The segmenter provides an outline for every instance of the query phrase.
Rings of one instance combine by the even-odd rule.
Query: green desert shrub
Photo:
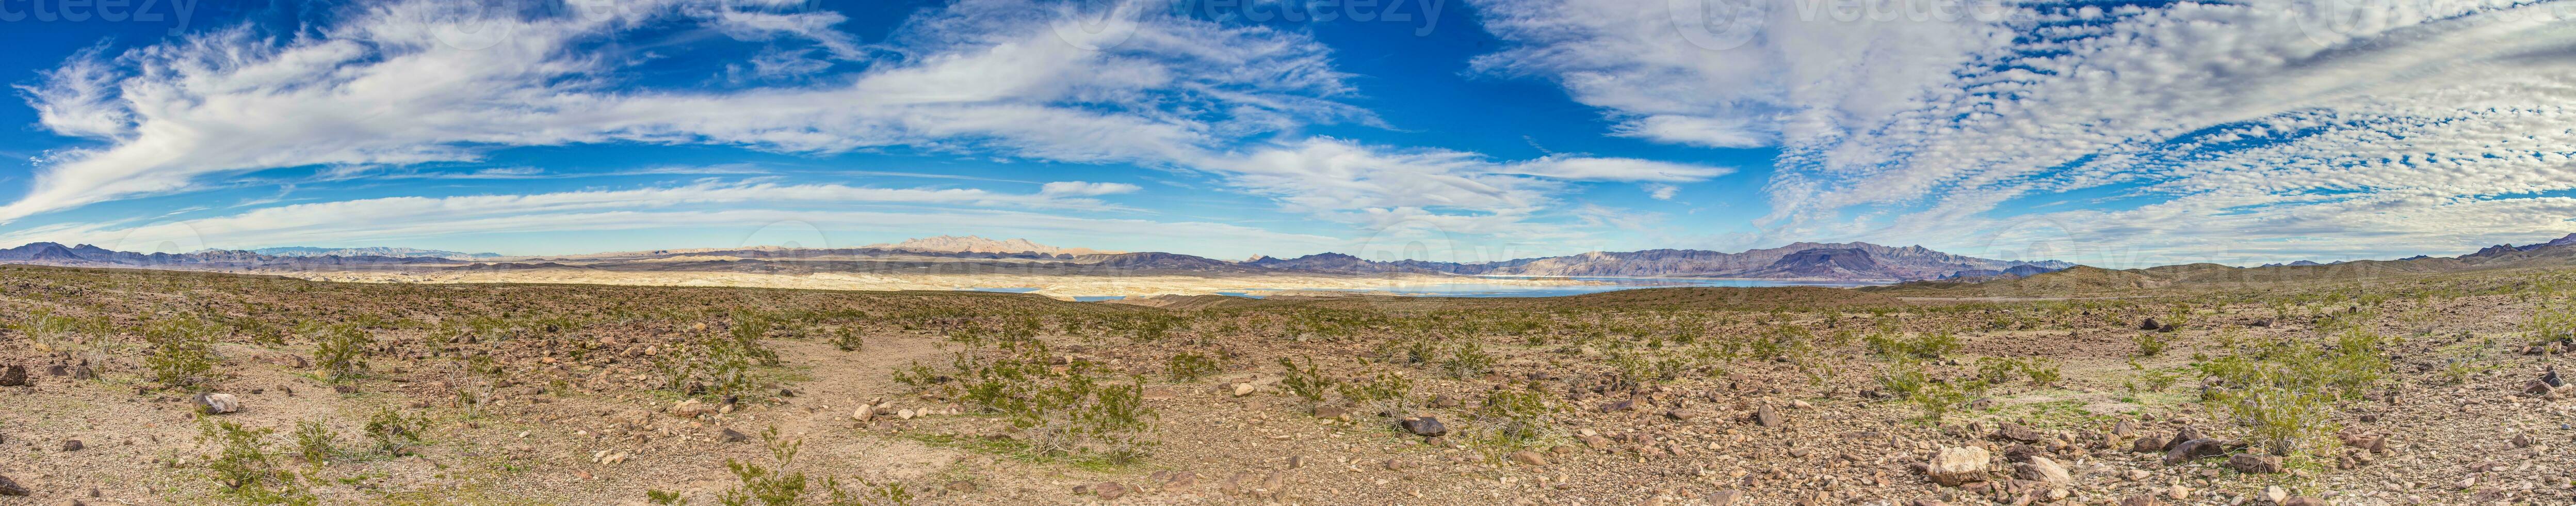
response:
[[[371,367],[365,357],[368,348],[375,343],[367,331],[352,325],[343,324],[324,327],[315,334],[316,346],[313,356],[318,371],[326,381],[338,382],[363,377]]]
[[[2237,346],[2227,354],[2198,365],[2200,374],[2209,379],[2208,401],[2249,433],[2252,439],[2277,456],[2327,448],[2337,427],[2331,422],[2337,400],[2360,398],[2384,378],[2389,366],[2383,355],[2381,336],[2360,329],[2341,332],[2333,351],[2303,340],[2287,339]]]
[[[214,348],[214,337],[202,321],[191,318],[158,320],[147,325],[142,335],[148,346],[144,361],[145,368],[152,380],[169,387],[195,389],[206,386],[213,381],[213,370],[218,361]]]

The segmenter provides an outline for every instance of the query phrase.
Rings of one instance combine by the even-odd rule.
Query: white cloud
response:
[[[25,94],[57,133],[106,139],[102,146],[59,150],[44,162],[27,196],[0,208],[0,222],[111,199],[187,190],[205,176],[277,167],[474,160],[491,147],[620,142],[722,144],[777,151],[827,153],[877,146],[994,150],[1013,155],[1079,162],[1162,161],[1186,157],[1210,145],[1310,120],[1365,118],[1365,114],[1322,98],[1346,92],[1319,46],[1295,34],[1163,17],[1142,17],[1122,43],[1096,52],[1060,38],[1072,8],[1006,0],[970,0],[921,14],[898,33],[892,53],[838,84],[701,92],[623,89],[613,72],[631,61],[591,54],[596,44],[672,19],[696,19],[743,37],[763,31],[794,33],[832,47],[847,42],[828,32],[837,15],[786,18],[708,3],[641,2],[559,15],[485,12],[470,5],[424,1],[386,3],[286,37],[243,26],[127,51],[114,57],[79,55]]]
[[[1272,198],[1285,211],[1331,220],[1370,233],[1504,234],[1540,239],[1581,237],[1584,212],[1564,197],[1590,183],[1684,183],[1724,176],[1728,168],[1613,157],[1557,156],[1510,162],[1459,151],[1367,145],[1333,138],[1299,138],[1304,127],[1325,122],[1385,126],[1369,112],[1339,101],[1355,94],[1327,48],[1302,33],[1172,16],[1155,0],[1091,6],[1026,0],[963,0],[920,12],[871,45],[843,31],[840,13],[793,11],[794,1],[759,4],[713,0],[652,0],[556,13],[484,9],[470,3],[412,0],[374,4],[307,27],[232,27],[114,53],[79,54],[22,93],[54,133],[94,140],[48,153],[25,196],[0,207],[0,223],[101,202],[206,189],[230,175],[282,167],[320,166],[323,178],[532,178],[600,174],[684,173],[667,169],[569,174],[542,167],[441,171],[507,147],[631,143],[717,145],[800,154],[831,154],[885,147],[1073,163],[1123,164],[1210,175],[1227,189]],[[859,201],[1020,203],[1030,207],[1116,209],[1085,197],[1141,191],[1125,183],[1058,182],[1021,197],[968,190],[900,190],[761,183],[628,191],[615,197],[646,200],[601,208],[651,207],[656,199],[755,204],[802,192]],[[747,71],[793,84],[705,89],[656,89],[625,77],[658,57],[617,51],[658,43],[702,43],[747,41],[762,47]],[[452,205],[469,200],[364,201],[369,208]],[[237,218],[294,224],[293,212],[261,210]],[[659,39],[676,26],[719,37]],[[491,210],[536,204],[497,196]],[[567,213],[542,206],[524,213]]]
[[[1040,194],[1048,196],[1094,196],[1131,193],[1141,190],[1140,186],[1124,183],[1106,183],[1071,181],[1048,182],[1042,185]]]
[[[1622,124],[1608,133],[1676,144],[1731,147],[1776,142],[1783,152],[1769,189],[1774,212],[1760,224],[1772,240],[1847,238],[1971,249],[2026,234],[2030,223],[2063,222],[2061,243],[2086,243],[2168,261],[2315,251],[2356,254],[2441,253],[2507,240],[2534,241],[2573,231],[2564,205],[2535,195],[2576,189],[2576,173],[2563,170],[2576,142],[2564,123],[2576,97],[2564,84],[2576,78],[2561,2],[2513,3],[2462,1],[2372,3],[2271,1],[2103,7],[2057,2],[2017,3],[1998,16],[1844,21],[1803,10],[1818,3],[1766,1],[1738,47],[1704,47],[1669,6],[1746,4],[1644,0],[1480,0],[1488,27],[1513,44],[1477,61],[1482,70],[1550,78]],[[2019,203],[2024,197],[2095,188],[2116,189],[2107,210],[2037,213]]]
[[[1671,200],[1677,195],[1680,188],[1675,185],[1655,183],[1641,185],[1641,188],[1647,192],[1650,197],[1659,200]]]
[[[484,233],[543,231],[587,231],[688,226],[687,217],[722,216],[850,215],[852,206],[902,206],[923,214],[971,215],[982,211],[955,208],[1045,209],[1061,211],[1095,211],[1123,209],[1079,196],[1005,193],[958,188],[881,188],[823,184],[785,184],[705,181],[688,185],[626,189],[437,197],[394,197],[272,206],[229,215],[137,227],[117,224],[72,224],[38,227],[0,235],[0,241],[15,244],[38,241],[108,244],[152,244],[173,240],[172,234],[185,234],[189,240],[175,243],[230,245],[220,247],[256,247],[365,238],[374,241]],[[858,226],[869,223],[902,224],[917,232],[924,224],[898,220],[828,222],[838,226]],[[770,206],[792,206],[798,208],[729,215],[721,213],[739,207],[766,209]],[[738,219],[717,224],[744,224]]]

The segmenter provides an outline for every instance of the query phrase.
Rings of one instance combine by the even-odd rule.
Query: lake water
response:
[[[1874,285],[1878,283],[1848,283],[1737,279],[1692,278],[1584,277],[1550,278],[1598,282],[1599,284],[1542,285],[1464,281],[1452,283],[1390,283],[1381,287],[1366,289],[1291,289],[1282,291],[1311,292],[1346,292],[1379,293],[1407,296],[1467,297],[1553,297],[1645,288],[1696,287],[1747,287],[1816,286],[1849,287]],[[1009,288],[980,288],[974,290],[1016,293],[1035,292],[1038,288],[1013,287]],[[1121,296],[1076,296],[1074,300],[1087,302],[1121,299]],[[1267,292],[1218,292],[1225,295],[1258,298],[1265,296]],[[1535,278],[1498,278],[1496,279],[1539,279]]]

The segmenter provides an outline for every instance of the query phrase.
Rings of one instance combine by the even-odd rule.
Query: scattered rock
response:
[[[29,378],[26,369],[20,365],[10,365],[0,369],[0,387],[33,386],[33,380]]]
[[[666,412],[672,416],[683,418],[692,418],[712,411],[703,402],[693,399],[677,402]]]
[[[2178,430],[2175,436],[2169,439],[2165,440],[2165,450],[2170,450],[2183,444],[2190,441],[2207,437],[2206,435],[2195,427],[2189,426],[2184,426]]]
[[[1407,431],[1418,436],[1431,437],[1443,436],[1448,433],[1448,429],[1435,417],[1424,416],[1404,418],[1400,423],[1401,427]]]
[[[2280,503],[2281,506],[2333,506],[2332,502],[2327,500],[2313,497],[2299,496],[2301,497],[2293,497]]]
[[[2282,487],[2277,485],[2267,486],[2262,492],[2262,497],[2267,501],[2273,504],[2283,504],[2289,497],[2287,490]]]
[[[1666,411],[1665,416],[1675,420],[1686,421],[1696,418],[1699,414],[1695,411],[1686,409],[1675,409]]]
[[[1095,484],[1075,487],[1075,493],[1096,495],[1103,500],[1115,500],[1127,493],[1126,487],[1115,482],[1102,482]]]
[[[2183,442],[2167,452],[2163,459],[2164,463],[2169,466],[2205,457],[2220,455],[2227,452],[2225,441],[2213,438],[2200,438]]]
[[[1545,457],[1535,452],[1527,450],[1514,451],[1509,456],[1510,460],[1524,465],[1533,466],[1546,466],[1548,462]]]
[[[1743,492],[1737,490],[1730,489],[1726,490],[1720,490],[1712,493],[1707,497],[1707,502],[1713,506],[1730,506],[1743,498]]]
[[[1758,426],[1768,428],[1776,428],[1782,425],[1783,421],[1774,408],[1768,404],[1762,404],[1754,416],[1754,420]]]
[[[2159,506],[2161,503],[2157,497],[2151,494],[2143,494],[2129,497],[2120,501],[2118,506]]]
[[[222,393],[203,393],[195,395],[193,400],[199,410],[207,414],[227,414],[237,412],[242,406],[240,400],[234,395]]]
[[[2166,450],[2166,440],[2153,437],[2145,437],[2136,440],[2133,444],[2132,451],[2139,453],[2159,453]]]
[[[1955,486],[1970,482],[1983,481],[1991,453],[1980,447],[1947,447],[1940,450],[1925,466],[1924,473],[1933,481],[1942,485]]]
[[[2017,424],[2007,423],[2001,425],[1994,434],[1995,438],[2029,443],[2042,441],[2046,437],[2035,429]]]
[[[2508,442],[2515,448],[2527,448],[2534,444],[2534,440],[2527,434],[2518,434]]]
[[[2230,456],[2228,464],[2230,468],[2242,473],[2255,474],[2273,474],[2285,472],[2281,458],[2276,456],[2240,453]]]
[[[1317,406],[1313,411],[1313,415],[1318,418],[1342,420],[1348,420],[1349,414],[1346,408],[1335,406]]]
[[[1232,385],[1231,390],[1231,395],[1238,397],[1248,396],[1257,390],[1257,386],[1248,382],[1240,382]]]
[[[2019,479],[2045,483],[2051,486],[2064,486],[2072,483],[2073,479],[2066,469],[2049,458],[2042,456],[2030,456],[2028,462],[2020,464],[2016,467],[2016,475]]]

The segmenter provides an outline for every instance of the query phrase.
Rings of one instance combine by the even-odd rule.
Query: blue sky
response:
[[[2449,254],[2576,233],[2567,109],[2576,30],[2551,5],[2272,3],[2231,4],[1749,0],[1418,0],[1374,3],[1253,1],[589,2],[156,3],[114,16],[56,0],[0,0],[0,71],[20,100],[0,107],[0,155],[0,242],[87,242],[128,251],[313,246],[398,246],[523,254],[784,244],[840,248],[942,234],[1023,237],[1054,245],[1236,257],[1327,252],[1464,261],[1666,247],[1733,250],[1798,241],[1866,241],[2004,258],[2055,258],[2122,267],[2193,261],[2252,263]]]

